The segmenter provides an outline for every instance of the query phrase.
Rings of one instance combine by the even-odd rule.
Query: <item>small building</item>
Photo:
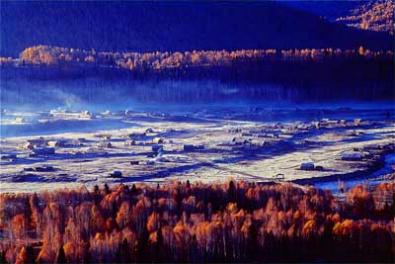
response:
[[[16,159],[17,159],[17,155],[15,154],[7,154],[9,155],[4,154],[6,155],[1,155],[1,160],[12,161]]]
[[[254,135],[250,132],[242,132],[241,135],[243,137],[251,137]]]
[[[106,110],[100,114],[102,114],[102,115],[106,116],[110,116],[112,114],[110,110]]]
[[[79,147],[84,145],[77,139],[58,139],[56,140],[51,140],[47,142],[47,145],[50,147]]]
[[[132,140],[140,140],[145,138],[146,137],[146,133],[145,132],[141,133],[133,132],[135,133],[131,133],[127,136]]]
[[[158,137],[154,137],[152,140],[152,143],[155,144],[163,144],[164,142],[163,138]]]
[[[338,124],[338,120],[331,120],[328,118],[323,118],[319,123],[320,127],[332,127],[330,126],[336,125]]]
[[[24,143],[21,147],[22,149],[31,150],[34,148],[34,144],[30,143],[31,142],[28,142]]]
[[[112,135],[110,134],[104,133],[100,133],[102,134],[96,134],[94,135],[97,139],[98,138],[105,140],[111,140]]]
[[[229,130],[228,128],[228,133],[237,134],[235,133],[240,133],[242,131],[241,128],[230,128]]]
[[[117,178],[118,178],[122,177],[122,173],[123,172],[117,170],[113,171],[113,173],[110,173],[110,177]]]
[[[153,160],[147,160],[146,163],[146,165],[155,165],[155,161]]]
[[[124,142],[124,145],[127,146],[132,146],[136,145],[136,141],[134,140],[128,140]]]
[[[111,142],[103,141],[105,142],[99,142],[98,145],[99,148],[112,148],[112,146]]]
[[[315,166],[313,162],[303,162],[302,164],[301,162],[300,168],[301,170],[310,171],[314,170],[315,168]]]
[[[357,130],[353,130],[349,132],[348,133],[349,136],[355,136],[353,137],[358,136],[365,134],[361,131]]]
[[[343,153],[342,152],[341,158],[342,160],[349,161],[361,161],[364,157],[364,153],[359,151],[348,151]]]
[[[14,123],[17,124],[22,124],[26,122],[26,120],[22,117],[15,117]]]
[[[86,110],[85,111],[81,111],[79,114],[79,118],[82,119],[88,119],[88,120],[93,118],[94,117],[92,113]]]
[[[47,142],[47,145],[50,147],[59,147],[60,143],[60,140],[51,140]]]
[[[36,147],[32,149],[32,152],[36,155],[51,155],[55,154],[55,148],[51,147]]]
[[[111,136],[112,137],[110,134],[106,134],[101,137],[105,140],[111,140]]]
[[[189,145],[187,144],[183,146],[184,151],[194,151],[195,149],[193,145]]]
[[[204,149],[204,145],[199,145],[185,144],[183,147],[184,151],[189,151],[202,150]]]
[[[150,134],[154,133],[154,130],[151,128],[147,128],[145,131],[146,134]]]
[[[34,168],[34,171],[39,172],[51,172],[55,171],[55,168],[53,166],[49,165],[45,165],[41,166],[38,166]]]
[[[29,143],[33,146],[45,146],[47,142],[43,137],[39,137],[41,138],[32,139],[28,139],[27,142],[28,143]]]
[[[311,126],[316,129],[320,129],[320,122],[316,121],[312,121],[314,122],[311,122]]]
[[[354,125],[358,126],[359,125],[361,124],[362,120],[361,118],[355,118],[354,121]]]

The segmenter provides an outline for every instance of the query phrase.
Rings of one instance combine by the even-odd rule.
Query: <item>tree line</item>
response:
[[[160,52],[149,52],[145,53],[131,52],[98,52],[94,50],[89,51],[85,50],[70,48],[47,46],[41,45],[27,48],[20,54],[18,63],[24,65],[24,64],[57,66],[78,65],[115,67],[132,71],[132,72],[153,71],[159,71],[167,69],[185,69],[191,67],[226,67],[234,64],[247,63],[253,63],[265,61],[321,61],[331,59],[384,59],[382,58],[391,60],[393,56],[393,51],[374,51],[361,47],[355,50],[343,50],[336,48],[331,48],[313,49],[315,48],[281,50],[271,49],[256,49],[228,51],[224,50],[210,51]],[[8,58],[1,58],[0,63],[7,64],[13,62]]]
[[[365,186],[358,186],[348,191],[344,201],[335,198],[331,192],[313,188],[301,188],[288,184],[263,184],[230,181],[222,184],[185,183],[175,182],[156,186],[143,184],[96,187],[91,191],[85,188],[28,194],[1,194],[0,211],[0,260],[7,263],[89,263],[176,262],[227,262],[358,261],[391,262],[394,256],[393,240],[395,232],[394,227],[395,183],[383,183],[371,190]]]

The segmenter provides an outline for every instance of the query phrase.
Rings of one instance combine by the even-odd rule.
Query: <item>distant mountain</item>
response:
[[[281,2],[283,5],[305,11],[319,16],[333,22],[338,22],[345,25],[361,29],[394,34],[394,15],[395,5],[394,0],[353,1],[351,0],[347,1],[341,0],[342,1],[332,0],[323,0],[319,1],[291,1]]]
[[[355,9],[365,4],[368,1],[364,0],[359,1],[357,0],[327,0],[305,1],[291,1],[277,0],[282,4],[289,7],[305,11],[310,13],[315,14],[326,19],[330,21],[335,21],[337,18],[346,16],[350,14],[350,11]]]
[[[393,35],[395,30],[394,27],[394,18],[395,4],[393,0],[382,0],[378,1],[373,1],[362,5],[352,10],[350,15],[342,17],[339,17],[336,21],[346,24],[350,26],[362,29],[375,31],[382,32],[388,32]]]
[[[206,50],[264,49],[271,48],[283,49],[294,48],[332,48],[353,49],[363,46],[371,50],[380,49],[388,50],[392,48],[392,38],[388,34],[364,31],[329,22],[319,16],[275,2],[125,2],[92,2],[74,1],[70,2],[56,1],[39,1],[19,2],[1,1],[0,55],[15,57],[27,47],[41,44],[46,45],[71,47],[89,50],[94,49],[98,51],[167,51]]]

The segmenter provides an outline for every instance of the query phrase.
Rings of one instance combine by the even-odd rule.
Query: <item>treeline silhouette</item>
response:
[[[393,239],[394,235],[394,183],[383,183],[371,190],[364,186],[357,186],[348,192],[344,200],[336,199],[330,191],[311,188],[300,188],[290,184],[278,184],[268,185],[232,181],[222,184],[182,183],[176,182],[157,186],[140,184],[129,186],[125,185],[97,187],[90,191],[85,188],[74,190],[63,190],[30,194],[2,194],[0,208],[0,257],[2,262],[17,263],[99,263],[108,262],[119,263],[142,262],[253,262],[318,261],[392,262],[394,255]]]
[[[226,84],[269,85],[276,85],[281,86],[277,93],[279,98],[298,102],[305,100],[313,101],[348,100],[387,100],[395,99],[395,95],[393,87],[394,79],[393,51],[374,51],[361,47],[355,50],[345,50],[328,48],[324,49],[301,49],[279,50],[274,49],[258,50],[162,52],[141,53],[131,52],[100,52],[58,47],[42,46],[36,46],[25,49],[21,54],[18,61],[11,58],[0,58],[0,62],[3,66],[2,71],[2,80],[23,78],[51,80],[95,78],[115,80],[139,80],[143,81],[182,80],[192,81],[211,80],[222,82]],[[243,89],[232,95],[236,98],[259,99],[271,100],[276,98],[267,97],[266,90],[260,88],[251,90]],[[230,96],[222,94],[219,90],[209,91],[202,89],[196,92],[208,96],[217,93],[219,97]],[[172,100],[172,96],[163,100]]]
[[[392,50],[384,51],[374,51],[367,49],[361,46],[359,49],[342,50],[337,48],[307,49],[291,49],[287,50],[267,49],[249,49],[229,51],[223,50],[211,50],[176,52],[148,52],[144,53],[132,52],[100,52],[69,48],[39,45],[27,48],[21,53],[19,59],[22,64],[45,65],[73,65],[80,64],[90,66],[94,65],[99,66],[119,67],[120,68],[138,72],[151,71],[160,71],[166,69],[183,69],[191,67],[203,67],[228,66],[235,63],[253,63],[257,61],[319,61],[331,59],[352,59],[359,58],[370,59],[392,59],[394,54]]]

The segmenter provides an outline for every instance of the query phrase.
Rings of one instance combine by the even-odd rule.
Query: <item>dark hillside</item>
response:
[[[15,57],[26,47],[40,44],[72,47],[86,49],[121,51],[172,51],[217,49],[281,48],[357,48],[361,45],[370,49],[392,49],[391,37],[384,33],[366,32],[331,23],[313,14],[281,5],[275,2],[241,3],[234,2],[230,3],[188,2],[181,3],[103,2],[44,2],[40,1],[28,2],[1,2],[1,55]]]

